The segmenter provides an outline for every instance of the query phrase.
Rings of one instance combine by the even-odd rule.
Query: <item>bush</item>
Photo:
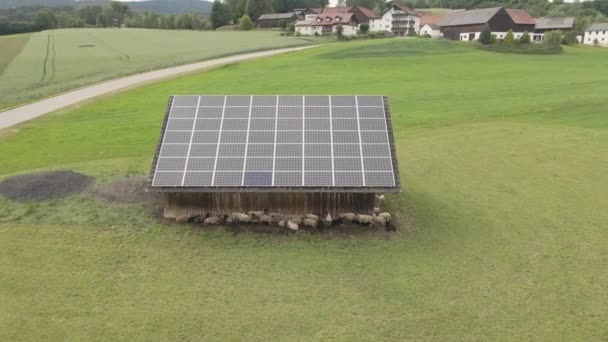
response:
[[[485,45],[493,44],[492,43],[492,35],[490,27],[486,24],[483,28],[480,34],[479,41],[481,43]]]
[[[475,44],[476,47],[487,51],[502,53],[529,54],[541,55],[556,54],[563,52],[561,45],[535,44],[525,44],[515,45],[511,46],[503,44],[491,44],[487,45],[479,44]]]
[[[593,45],[595,46],[599,45],[599,42],[597,38],[596,37],[593,41]]]
[[[515,41],[514,36],[512,30],[509,30],[506,35],[502,43],[508,46],[512,46],[515,45]]]
[[[367,33],[369,30],[369,24],[367,23],[364,23],[360,24],[359,30],[363,33]]]
[[[342,25],[338,25],[337,24],[335,33],[338,40],[348,40],[348,38],[343,34],[344,30],[343,26]]]
[[[531,43],[531,39],[529,34],[526,30],[519,39],[519,43],[522,44],[527,44]]]
[[[253,29],[254,24],[248,15],[244,15],[240,18],[239,22],[239,26],[240,30],[249,30]]]
[[[565,45],[574,45],[578,44],[578,40],[574,31],[568,31],[563,35],[561,43]]]
[[[419,37],[421,38],[431,38],[433,37],[429,34],[424,34]]]
[[[558,30],[554,31],[549,31],[545,33],[544,38],[544,43],[548,45],[555,46],[560,45],[560,44],[562,40],[562,31]]]

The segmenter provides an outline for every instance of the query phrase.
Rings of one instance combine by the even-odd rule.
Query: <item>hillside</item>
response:
[[[212,3],[207,1],[197,0],[173,0],[169,1],[161,0],[149,0],[145,1],[134,1],[124,2],[134,11],[139,12],[150,11],[160,13],[173,14],[190,12],[194,11],[204,13],[210,13]],[[89,4],[104,4],[110,2],[109,0],[83,0],[79,1],[75,0],[0,0],[0,9],[4,9],[25,6],[38,6],[61,7],[68,6],[73,7],[77,7]]]

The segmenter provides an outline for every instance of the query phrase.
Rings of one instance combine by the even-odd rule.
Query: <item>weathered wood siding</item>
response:
[[[206,193],[180,193],[164,193],[165,206],[167,210],[181,214],[204,215],[208,213],[220,215],[229,214],[233,212],[243,212],[266,209],[286,215],[301,215],[309,213],[322,214],[329,211],[331,215],[336,217],[340,213],[350,212],[369,213],[373,210],[375,199],[375,193],[262,193],[250,192],[246,193],[230,192]]]

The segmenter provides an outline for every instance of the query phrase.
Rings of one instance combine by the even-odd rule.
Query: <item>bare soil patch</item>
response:
[[[94,179],[92,177],[69,170],[47,172],[26,174],[13,177],[6,179],[0,183],[0,194],[14,201],[43,201],[58,198],[62,198],[76,193],[80,193],[92,183]]]
[[[146,192],[147,178],[143,176],[131,176],[102,184],[94,189],[94,195],[100,199],[111,202],[125,204],[141,204],[153,206],[159,203],[159,193]]]

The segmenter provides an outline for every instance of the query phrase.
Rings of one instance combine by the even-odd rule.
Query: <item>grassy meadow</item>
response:
[[[32,34],[18,34],[16,35],[4,36],[0,36],[0,51],[2,52],[0,55],[0,76],[4,70],[21,51],[28,41],[31,35]]]
[[[224,67],[116,94],[85,105],[37,119],[0,133],[0,178],[36,170],[69,168],[94,176],[99,182],[149,171],[169,94],[381,94],[389,96],[404,192],[389,196],[388,204],[401,225],[397,233],[339,235],[234,233],[218,228],[158,224],[143,207],[103,203],[88,193],[42,203],[15,203],[0,198],[0,340],[130,339],[231,340],[532,340],[599,341],[608,339],[608,119],[606,105],[608,49],[567,48],[564,54],[547,56],[513,55],[485,52],[454,42],[410,39],[334,43],[309,50]]]
[[[5,42],[26,40],[24,35],[0,37],[0,46],[3,52],[0,58],[0,109],[37,99],[93,83],[134,73],[239,53],[268,49],[310,44],[310,38],[282,37],[276,32],[262,31],[240,32],[176,31],[137,29],[63,29],[34,33],[20,52],[15,48],[7,50],[19,53],[17,57],[3,54]],[[7,64],[6,70],[2,71],[2,64]]]

